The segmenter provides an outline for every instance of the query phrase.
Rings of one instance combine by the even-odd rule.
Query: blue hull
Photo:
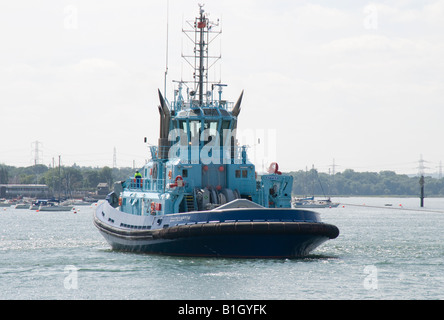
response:
[[[111,207],[105,203],[97,209],[94,221],[96,226],[114,250],[177,256],[195,256],[218,257],[251,258],[289,258],[302,257],[307,255],[318,246],[329,239],[337,238],[339,231],[335,226],[319,222],[317,214],[312,211],[288,209],[258,209],[248,210],[244,209],[200,212],[183,214],[175,214],[162,216],[162,223],[158,223],[160,217],[138,217],[140,225],[122,228],[120,225],[128,226],[128,223],[139,223],[130,215],[126,218],[132,218],[132,222],[121,222],[116,227],[116,219],[123,216],[123,221],[125,221],[125,214]]]
[[[104,234],[114,250],[173,256],[214,257],[237,258],[294,258],[306,256],[319,245],[330,238],[324,237],[315,237],[307,235],[303,236],[275,235],[270,236],[264,235],[257,235],[253,236],[249,235],[213,236],[206,236],[184,239],[176,239],[176,240],[137,244],[137,242],[127,243],[118,239],[113,239]]]

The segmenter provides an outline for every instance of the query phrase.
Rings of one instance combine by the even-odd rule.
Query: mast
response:
[[[202,106],[203,104],[203,88],[205,68],[204,63],[204,53],[205,45],[204,34],[204,30],[207,25],[206,19],[204,15],[203,5],[199,4],[200,8],[200,17],[198,18],[197,27],[199,30],[199,65],[199,81],[198,85],[199,91],[199,105]]]
[[[166,99],[166,86],[168,70],[168,59],[169,41],[169,0],[167,0],[167,15],[166,20],[167,18],[166,31],[166,64],[164,78],[164,95]]]
[[[219,19],[215,22],[210,21],[201,4],[199,4],[199,14],[194,21],[187,21],[188,26],[192,29],[184,29],[182,30],[187,37],[194,45],[194,51],[192,55],[184,55],[182,52],[182,57],[193,69],[194,89],[189,92],[191,98],[194,102],[192,105],[201,107],[208,103],[209,103],[211,92],[208,95],[209,84],[220,84],[220,81],[209,81],[208,76],[208,71],[217,61],[221,59],[221,55],[209,55],[209,44],[221,34],[222,30],[216,30],[219,25]],[[187,83],[192,81],[181,81],[181,83]]]

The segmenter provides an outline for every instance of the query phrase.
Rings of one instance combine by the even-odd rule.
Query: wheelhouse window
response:
[[[192,145],[198,145],[198,143],[200,139],[201,126],[201,122],[198,120],[191,120],[190,123],[190,141]]]
[[[181,144],[184,145],[188,144],[188,135],[189,129],[188,122],[185,120],[179,120],[179,129],[182,131],[181,134],[182,135],[185,137],[186,137],[186,141],[182,141],[182,137],[181,140]]]
[[[248,178],[248,170],[235,170],[235,178]]]
[[[221,127],[221,131],[220,133],[222,138],[220,142],[221,144],[221,146],[229,146],[231,143],[232,132],[230,131],[231,127],[231,120],[222,120]]]
[[[218,121],[210,121],[208,120],[204,122],[204,135],[206,135],[202,138],[207,142],[214,141],[217,139],[219,133],[218,130]]]

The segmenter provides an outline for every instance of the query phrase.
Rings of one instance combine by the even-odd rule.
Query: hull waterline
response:
[[[334,225],[317,222],[296,222],[256,221],[203,222],[193,224],[179,225],[151,230],[131,230],[115,227],[99,218],[100,214],[94,217],[94,224],[114,250],[177,256],[195,256],[218,257],[247,258],[293,258],[306,256],[323,242],[338,237],[339,231]],[[217,213],[223,217],[224,211]],[[232,210],[229,214],[236,214]]]

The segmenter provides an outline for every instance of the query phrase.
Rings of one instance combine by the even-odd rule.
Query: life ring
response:
[[[119,197],[118,202],[118,203],[121,208],[122,204],[122,197]]]
[[[268,173],[272,174],[276,174],[281,175],[282,173],[278,170],[279,168],[278,164],[276,162],[272,162],[270,165],[269,170],[268,168]]]
[[[170,183],[170,188],[177,187],[183,187],[184,185],[183,177],[179,175],[175,177],[175,183],[171,184]]]
[[[153,202],[151,202],[151,212],[154,212],[155,210],[155,203]]]

